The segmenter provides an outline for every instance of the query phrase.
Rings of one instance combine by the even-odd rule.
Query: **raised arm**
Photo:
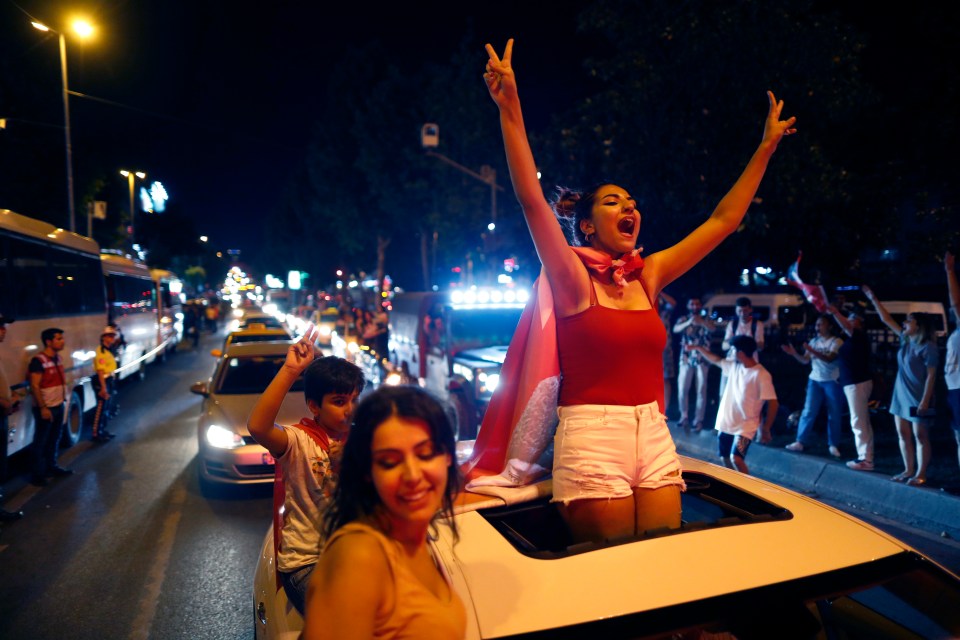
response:
[[[509,39],[502,60],[489,43],[485,46],[489,57],[484,78],[491,97],[498,106],[505,151],[512,183],[540,259],[553,286],[553,293],[559,307],[569,307],[589,294],[589,278],[581,262],[570,249],[553,211],[544,196],[537,175],[537,170],[525,129],[512,62],[513,39]]]
[[[845,333],[849,336],[852,336],[853,332],[853,324],[831,303],[827,308],[827,309],[834,319]]]
[[[658,290],[666,286],[695,265],[739,227],[756,193],[771,158],[783,136],[795,133],[795,117],[780,121],[783,101],[777,101],[773,93],[768,91],[769,108],[760,145],[751,158],[743,172],[728,193],[724,196],[708,219],[685,238],[673,246],[648,257],[644,269],[644,278],[650,278],[651,286]]]
[[[703,346],[693,344],[689,344],[685,347],[687,351],[696,351],[700,353],[712,364],[719,366],[724,359]]]
[[[881,319],[888,328],[897,335],[900,336],[903,330],[901,325],[896,322],[896,321],[882,304],[870,287],[863,285],[861,289],[866,297],[870,300]]]
[[[287,435],[282,427],[275,423],[281,405],[286,395],[294,383],[306,368],[313,362],[316,352],[314,343],[320,333],[311,323],[302,338],[296,343],[290,346],[284,364],[255,404],[248,419],[248,430],[251,436],[276,458],[284,454],[288,445]]]
[[[955,318],[960,323],[960,283],[955,268],[955,256],[950,252],[946,252],[944,258],[944,263],[947,276],[950,307],[953,309]]]

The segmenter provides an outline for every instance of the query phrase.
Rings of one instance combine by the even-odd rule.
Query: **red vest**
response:
[[[40,383],[40,392],[45,407],[54,407],[58,406],[66,401],[66,384],[64,370],[60,358],[56,355],[52,358],[41,352],[36,355],[35,359],[39,361],[43,368]]]

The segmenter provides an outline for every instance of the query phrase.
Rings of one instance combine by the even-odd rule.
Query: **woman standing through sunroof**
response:
[[[781,137],[794,132],[795,118],[780,120],[783,104],[768,91],[769,109],[761,143],[739,178],[708,219],[678,244],[642,259],[636,245],[642,217],[629,190],[612,183],[602,183],[583,191],[569,219],[576,247],[570,248],[553,209],[543,195],[525,130],[512,63],[513,40],[508,41],[502,60],[489,44],[485,79],[490,94],[499,109],[503,138],[512,182],[552,291],[561,377],[559,404],[560,423],[556,433],[553,473],[554,497],[576,540],[598,540],[638,534],[650,529],[680,526],[680,493],[684,486],[680,464],[663,413],[663,350],[667,336],[654,304],[663,288],[691,268],[740,225]]]

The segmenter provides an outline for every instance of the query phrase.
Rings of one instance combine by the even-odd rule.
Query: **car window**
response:
[[[277,356],[237,357],[226,359],[222,364],[215,393],[221,395],[258,394],[264,391],[284,363],[285,355]],[[303,377],[299,376],[290,391],[303,391]]]
[[[266,342],[286,339],[289,337],[285,334],[276,333],[266,334],[245,334],[239,333],[232,336],[231,335],[230,342],[232,344],[258,342]]]

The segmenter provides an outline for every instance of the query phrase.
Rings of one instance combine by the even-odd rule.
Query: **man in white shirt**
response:
[[[726,359],[731,362],[736,359],[735,352],[732,346],[732,339],[736,336],[741,335],[750,337],[755,341],[757,350],[754,358],[759,361],[759,353],[764,347],[764,334],[765,330],[764,323],[753,315],[752,302],[748,297],[739,297],[735,302],[735,317],[727,324],[723,341],[721,346],[726,353]],[[722,372],[719,389],[719,397],[722,399],[727,380],[726,373]]]

